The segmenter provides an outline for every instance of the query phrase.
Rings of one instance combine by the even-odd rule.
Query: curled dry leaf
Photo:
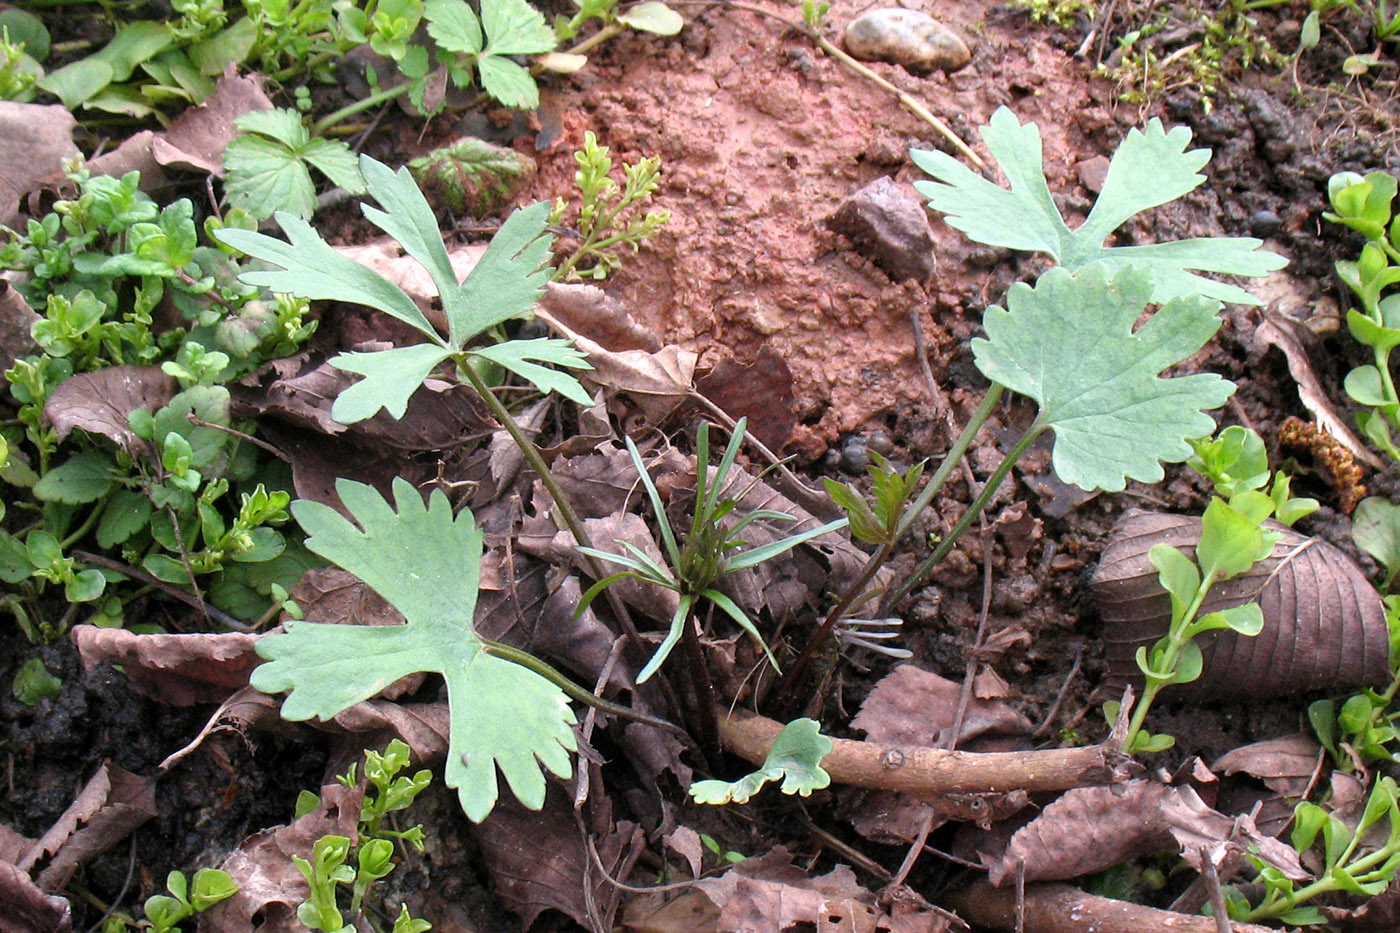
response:
[[[37,348],[31,336],[33,327],[41,318],[28,304],[8,280],[0,278],[0,371],[8,370],[18,360]]]
[[[1323,748],[1312,734],[1300,733],[1254,743],[1229,751],[1214,763],[1213,770],[1225,775],[1245,773],[1257,778],[1277,794],[1288,797],[1300,797],[1312,783],[1323,762]]]
[[[70,902],[64,897],[48,895],[33,883],[28,874],[10,863],[0,860],[0,929],[7,933],[71,933],[72,927]]]
[[[881,680],[870,693],[850,725],[867,733],[871,741],[897,745],[902,744],[960,748],[977,751],[1006,751],[1013,747],[1026,747],[1024,741],[1035,727],[1024,715],[999,702],[975,699],[968,701],[955,744],[945,734],[955,723],[962,688],[960,684],[909,664],[902,664]]]
[[[1248,815],[1230,817],[1207,806],[1192,787],[1167,785],[1136,779],[1116,786],[1073,788],[1045,807],[1040,815],[1013,835],[1002,854],[980,853],[992,883],[999,886],[1016,877],[1018,863],[1024,863],[1025,881],[1065,880],[1103,870],[1128,860],[1167,851],[1181,850],[1189,861],[1198,858],[1201,847],[1220,847],[1236,855],[1248,851],[1294,878],[1306,877],[1292,848],[1258,832]]]
[[[56,387],[45,404],[44,415],[54,428],[60,442],[75,428],[106,436],[133,455],[147,443],[132,431],[128,422],[129,413],[139,409],[152,413],[165,406],[175,394],[176,382],[158,367],[122,366],[71,376]]]
[[[70,633],[87,671],[100,664],[120,665],[136,691],[161,703],[178,706],[220,702],[247,684],[250,673],[260,662],[254,648],[258,636],[241,633],[207,634],[136,634],[127,630],[78,625]]]
[[[1214,586],[1202,606],[1202,614],[1257,600],[1265,621],[1261,634],[1248,638],[1229,631],[1207,633],[1198,640],[1205,660],[1202,676],[1193,683],[1169,689],[1196,698],[1268,698],[1302,691],[1358,685],[1383,685],[1389,681],[1387,628],[1381,599],[1360,569],[1343,553],[1321,540],[1307,538],[1281,526],[1272,526],[1282,534],[1272,554],[1245,574]],[[1105,662],[1112,683],[1121,683],[1140,677],[1133,655],[1167,633],[1171,604],[1147,555],[1155,544],[1190,549],[1201,535],[1201,520],[1196,517],[1132,511],[1115,528],[1089,586],[1104,622]]]
[[[788,441],[797,423],[794,407],[793,375],[785,360],[768,346],[762,346],[753,362],[742,364],[733,359],[722,360],[696,382],[697,390],[736,421],[740,418],[748,418],[748,431],[772,451],[780,451]]]
[[[123,841],[140,826],[157,815],[153,779],[143,778],[107,762],[103,765],[49,830],[18,860],[17,867],[28,872],[47,856],[49,860],[37,878],[40,888],[50,892],[58,891],[76,870]]]
[[[587,847],[591,844],[579,831],[568,790],[552,785],[541,810],[528,810],[513,797],[503,798],[488,818],[473,830],[495,889],[506,908],[521,918],[521,929],[528,930],[544,910],[557,910],[572,918],[585,929],[610,930],[621,892],[598,875]],[[644,833],[633,823],[624,821],[613,824],[609,819],[606,830],[591,840],[610,877],[626,877],[645,845]]]

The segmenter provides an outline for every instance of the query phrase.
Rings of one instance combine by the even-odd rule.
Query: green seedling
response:
[[[1391,711],[1391,705],[1400,689],[1400,596],[1391,595],[1384,598],[1389,639],[1389,665],[1393,681],[1383,690],[1367,689],[1339,703],[1332,699],[1317,700],[1308,707],[1308,717],[1314,731],[1338,768],[1349,773],[1364,769],[1369,762],[1396,762],[1395,741],[1400,735],[1400,713]]]
[[[712,854],[718,864],[723,865],[735,864],[744,861],[746,857],[742,853],[724,848],[714,837],[702,833],[698,836],[704,848]]]
[[[1136,267],[1151,276],[1153,303],[1165,303],[1177,298],[1206,298],[1251,305],[1262,303],[1244,289],[1197,275],[1204,272],[1261,277],[1286,265],[1285,258],[1260,248],[1263,242],[1255,238],[1211,237],[1126,247],[1104,247],[1104,240],[1136,214],[1183,196],[1205,182],[1199,171],[1211,157],[1208,149],[1187,150],[1192,134],[1183,126],[1166,131],[1159,120],[1152,120],[1144,130],[1131,130],[1115,152],[1094,207],[1082,225],[1071,232],[1056,208],[1042,170],[1042,139],[1035,123],[1021,125],[1009,109],[1002,107],[980,134],[1012,185],[1009,191],[983,178],[942,152],[913,150],[910,158],[937,182],[915,182],[916,189],[929,198],[929,207],[947,215],[946,222],[977,242],[1013,249],[1045,253],[1071,273],[1094,266],[1107,270],[1110,277],[1126,267]]]
[[[1314,500],[1291,497],[1289,477],[1281,473],[1270,475],[1264,442],[1254,431],[1229,426],[1215,438],[1192,441],[1195,454],[1188,463],[1212,482],[1216,493],[1203,514],[1201,536],[1191,556],[1164,543],[1153,547],[1148,557],[1159,572],[1158,580],[1171,598],[1171,616],[1167,634],[1150,648],[1139,648],[1136,661],[1145,678],[1143,694],[1129,722],[1124,745],[1128,753],[1165,751],[1175,743],[1171,735],[1147,733],[1142,727],[1155,698],[1164,687],[1195,681],[1203,670],[1203,657],[1196,637],[1213,630],[1228,629],[1249,638],[1260,633],[1265,622],[1258,604],[1253,602],[1201,615],[1202,604],[1214,585],[1240,575],[1271,554],[1280,534],[1262,525],[1271,518],[1287,526],[1319,507]],[[1118,703],[1105,704],[1105,714],[1111,723],[1118,718]]]
[[[218,240],[274,267],[272,271],[243,273],[243,282],[313,300],[336,300],[377,309],[415,328],[425,339],[424,343],[382,351],[342,353],[331,361],[335,367],[366,377],[336,397],[331,416],[346,425],[370,418],[382,409],[397,419],[404,416],[410,398],[434,370],[451,359],[490,404],[495,398],[480,381],[476,368],[499,367],[519,375],[543,392],[555,391],[583,405],[591,404],[591,398],[574,377],[543,367],[540,361],[574,369],[591,368],[568,340],[549,338],[508,341],[481,346],[468,345],[509,320],[530,314],[550,275],[545,264],[551,239],[545,233],[548,205],[542,202],[511,214],[471,273],[459,283],[443,244],[433,212],[407,169],[394,170],[364,155],[359,166],[370,194],[384,209],[362,205],[365,216],[426,268],[436,285],[448,327],[446,338],[438,333],[407,293],[374,271],[338,253],[306,221],[281,211],[275,215],[289,241],[246,230],[226,229],[215,232]]]
[[[578,233],[579,243],[566,255],[554,275],[554,281],[565,281],[575,275],[601,281],[622,265],[617,250],[628,246],[634,252],[662,226],[669,222],[670,211],[654,210],[641,214],[638,207],[658,189],[661,170],[660,157],[647,157],[634,164],[623,166],[624,180],[621,186],[609,176],[613,165],[608,147],[598,145],[593,133],[587,130],[582,149],[573,154],[579,167],[574,176],[581,198],[577,215],[572,222]],[[561,198],[556,200],[550,215],[550,224],[565,224],[573,214],[570,206]]]
[[[824,478],[824,485],[830,498],[847,513],[851,535],[861,541],[874,545],[894,545],[898,539],[900,521],[921,480],[926,461],[920,461],[902,472],[881,455],[871,452],[872,463],[867,469],[873,488],[873,498],[869,502],[852,483],[841,484],[830,478]]]
[[[281,711],[286,720],[330,719],[343,710],[374,695],[404,675],[424,671],[440,672],[446,682],[450,721],[445,783],[456,789],[465,814],[478,823],[490,813],[498,797],[497,768],[525,807],[539,810],[546,794],[542,768],[566,778],[571,772],[570,753],[577,748],[567,696],[557,683],[537,672],[542,665],[531,657],[485,640],[473,628],[483,538],[469,509],[454,515],[442,491],[434,491],[426,506],[419,492],[404,479],[395,478],[393,506],[370,487],[341,479],[336,490],[354,524],[326,505],[302,500],[292,504],[292,513],[308,534],[306,547],[363,580],[404,615],[407,625],[366,627],[291,621],[282,633],[259,639],[256,650],[268,662],[255,669],[250,683],[267,694],[290,691]]]
[[[630,29],[661,36],[674,36],[685,26],[682,17],[660,0],[645,0],[619,12],[619,0],[571,0],[577,9],[573,17],[557,16],[554,23],[555,34],[561,43],[574,40],[589,22],[596,21],[601,28],[586,40],[570,49],[569,54],[578,55]]]
[[[832,740],[820,733],[820,725],[813,719],[801,718],[789,723],[779,732],[761,768],[733,782],[710,780],[697,781],[690,786],[689,794],[697,803],[715,805],[745,803],[768,783],[782,780],[781,790],[784,794],[806,796],[830,785],[830,775],[820,767],[820,762],[834,747]]]
[[[202,912],[237,893],[239,889],[227,873],[220,870],[207,868],[196,871],[191,879],[187,880],[184,874],[173,870],[167,878],[167,895],[154,895],[145,901],[145,912],[151,933],[179,933],[181,921]]]
[[[60,693],[63,682],[49,672],[41,659],[34,657],[25,662],[16,674],[12,686],[12,694],[21,702],[31,707],[36,705],[40,700],[56,698]]]
[[[696,608],[703,600],[718,608],[760,644],[775,670],[778,665],[753,620],[734,601],[716,587],[724,577],[756,566],[818,536],[845,526],[848,520],[842,519],[760,546],[748,547],[740,536],[745,528],[757,521],[793,522],[795,517],[772,510],[754,510],[736,521],[727,521],[745,492],[734,495],[735,480],[730,473],[745,436],[746,419],[740,419],[712,477],[708,469],[709,445],[708,424],[701,424],[697,437],[697,486],[689,530],[683,538],[676,534],[659,493],[636,446],[626,437],[627,448],[654,510],[669,567],[654,560],[642,550],[626,542],[617,542],[629,553],[621,555],[582,546],[579,551],[599,560],[627,568],[595,582],[583,595],[578,610],[581,614],[603,590],[622,579],[633,579],[673,591],[680,597],[666,637],[637,677],[639,683],[647,681],[666,660],[679,641]]]
[[[269,218],[279,209],[303,219],[310,219],[316,208],[315,190],[309,169],[314,167],[334,184],[353,194],[362,194],[366,189],[355,156],[344,142],[313,137],[296,111],[283,109],[244,113],[233,121],[242,133],[230,142],[223,153],[223,164],[226,174],[225,192],[230,204],[245,211],[257,222]]]
[[[1400,867],[1400,804],[1397,800],[1397,784],[1391,776],[1376,779],[1359,820],[1353,824],[1311,802],[1303,801],[1296,806],[1289,842],[1300,856],[1317,846],[1321,868],[1311,882],[1298,882],[1253,857],[1265,893],[1256,905],[1235,888],[1226,888],[1226,903],[1231,919],[1252,923],[1274,919],[1291,926],[1320,925],[1330,921],[1320,908],[1308,902],[1330,894],[1343,893],[1372,897],[1388,889]]]
[[[421,852],[424,848],[424,831],[421,823],[402,831],[390,830],[383,825],[386,814],[407,809],[431,782],[431,771],[421,770],[411,776],[401,774],[410,764],[409,746],[394,738],[383,753],[367,749],[364,772],[367,785],[361,807],[356,840],[334,835],[323,836],[313,844],[312,858],[292,857],[310,889],[308,898],[297,908],[298,919],[310,928],[335,933],[351,933],[359,928],[355,922],[363,920],[376,884],[394,871],[395,844],[407,842]],[[432,924],[412,918],[403,904],[393,926],[394,933],[424,933]],[[320,807],[319,795],[304,790],[297,800],[296,815],[300,817]],[[351,788],[359,786],[358,765],[353,763],[345,774],[337,776],[338,783]],[[342,894],[341,885],[350,887],[349,923],[341,912]]]

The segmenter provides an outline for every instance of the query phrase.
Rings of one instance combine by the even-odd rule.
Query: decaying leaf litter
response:
[[[584,129],[594,130],[621,155],[661,154],[667,168],[659,198],[674,218],[600,293],[567,287],[549,295],[550,315],[589,341],[610,406],[580,413],[573,430],[545,405],[531,423],[601,546],[620,538],[662,556],[644,520],[637,475],[616,445],[618,424],[647,444],[658,484],[682,500],[693,481],[691,379],[727,410],[775,426],[762,440],[810,462],[830,445],[849,467],[881,447],[905,462],[947,448],[946,413],[965,423],[983,388],[967,348],[985,309],[1041,265],[974,246],[936,219],[928,227],[938,268],[928,282],[898,282],[822,224],[850,193],[880,175],[915,181],[906,150],[937,146],[932,130],[816,53],[803,37],[741,10],[699,11],[675,42],[623,37],[541,110],[540,169],[519,203],[564,193]],[[939,895],[948,863],[926,852],[908,869],[899,862],[916,839],[1032,880],[1018,903],[986,897],[988,925],[1024,918],[1028,929],[1060,929],[1078,905],[1060,889],[1035,886],[1034,844],[1065,864],[1102,845],[1083,824],[1108,825],[1119,854],[1181,847],[1187,859],[1220,868],[1267,821],[1203,766],[1184,767],[1168,782],[1139,777],[1110,754],[1063,785],[1119,779],[1110,814],[1170,798],[1153,832],[1135,836],[1078,807],[1102,789],[1028,800],[1027,783],[934,789],[911,799],[839,786],[793,805],[771,791],[738,815],[696,811],[681,793],[698,769],[731,779],[746,770],[733,761],[703,763],[685,743],[639,723],[583,723],[588,799],[579,810],[555,784],[536,813],[503,796],[490,820],[468,830],[450,794],[422,801],[433,843],[410,869],[422,888],[414,914],[469,928],[514,928],[551,910],[598,929],[610,914],[635,929],[775,928],[799,921],[864,929],[944,929],[956,923],[919,898],[976,916],[978,896],[954,885]],[[166,870],[217,864],[232,852],[279,881],[246,884],[243,898],[222,908],[233,930],[254,914],[288,924],[289,849],[332,830],[326,823],[268,845],[241,837],[291,820],[293,798],[397,733],[424,763],[442,758],[450,714],[429,683],[350,706],[312,732],[282,723],[275,698],[233,688],[253,661],[231,635],[183,640],[76,629],[89,675],[66,647],[40,652],[66,687],[33,711],[7,699],[16,792],[6,821],[53,849],[48,865],[89,861],[77,883],[102,900],[126,887],[132,902],[160,888]],[[1200,511],[1204,486],[1169,467],[1170,484],[1081,500],[1050,471],[1050,445],[1037,444],[1018,465],[1019,482],[998,491],[985,529],[967,536],[909,608],[899,644],[915,653],[909,668],[856,648],[831,676],[817,718],[886,768],[916,776],[938,747],[1007,755],[1068,729],[1099,737],[1086,695],[1102,678],[1098,631],[1073,603],[1074,577],[1102,552],[1108,526],[1132,503]],[[486,545],[475,630],[542,655],[584,684],[609,683],[644,714],[671,714],[663,688],[632,683],[639,666],[617,656],[608,615],[572,615],[586,582],[555,567],[587,574],[531,473],[470,393],[431,380],[398,422],[382,416],[347,427],[331,418],[331,404],[352,380],[321,362],[338,350],[385,350],[406,336],[378,316],[329,317],[315,352],[248,379],[237,399],[291,458],[297,496],[326,502],[339,476],[383,485],[395,472],[472,508]],[[1246,88],[1207,117],[1189,100],[1166,100],[1167,123],[1187,122],[1215,153],[1209,186],[1134,223],[1124,235],[1141,244],[1194,235],[1255,234],[1261,210],[1278,218],[1273,245],[1295,262],[1261,290],[1287,316],[1328,291],[1323,277],[1339,246],[1310,230],[1327,174],[1385,160],[1358,148],[1352,165],[1333,164],[1267,88]],[[1002,103],[1046,135],[1049,183],[1067,217],[1083,216],[1102,181],[1092,168],[1139,119],[1135,108],[1113,108],[1108,84],[1087,80],[1068,52],[1012,14],[961,8],[934,10],[956,25],[984,24],[970,68],[921,78],[877,63],[892,82],[935,103],[968,140]],[[736,597],[772,625],[769,642],[800,647],[830,593],[859,568],[861,552],[841,538],[769,566]],[[1281,360],[1251,339],[1257,312],[1234,307],[1196,367],[1243,381],[1232,413],[1263,431],[1302,408]],[[1158,725],[1215,754],[1304,725],[1297,708],[1164,706]],[[154,781],[164,814],[129,837],[117,829],[99,857],[64,841],[76,826],[120,825],[128,803],[75,795],[98,768],[93,752]],[[392,611],[359,582],[322,574],[291,594],[311,621],[394,622]],[[705,649],[720,698],[745,697],[764,661],[753,643],[716,629]],[[365,150],[393,164],[459,129],[391,114]],[[986,480],[1034,412],[1021,401],[1002,408],[967,457],[971,478]],[[601,881],[600,869],[641,886],[697,863],[710,879],[662,905]],[[953,679],[891,724],[871,712],[883,675],[907,698],[932,688],[906,682],[918,669]],[[723,874],[684,840],[687,827],[755,859]],[[670,614],[651,592],[622,593],[645,633],[663,627]],[[803,515],[809,500],[770,475],[760,504]],[[910,315],[916,313],[939,393],[933,400],[919,370]],[[1324,509],[1307,529],[1346,546],[1344,518]],[[938,511],[954,518],[973,493],[956,473]],[[200,617],[151,606],[169,631],[201,631]],[[1337,922],[1376,930],[1381,898]],[[128,148],[139,165],[167,164],[150,138]],[[68,424],[103,434],[100,412],[68,410]],[[997,852],[996,826],[1041,813]],[[185,748],[222,700],[221,726],[197,748]],[[25,893],[15,900],[42,918],[53,898]],[[478,888],[483,865],[499,900],[488,904]],[[1196,844],[1222,845],[1221,862],[1192,852]],[[1339,771],[1331,794],[1355,794]],[[729,356],[729,384],[713,381]]]

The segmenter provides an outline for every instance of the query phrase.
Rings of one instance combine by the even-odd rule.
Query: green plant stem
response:
[[[916,587],[922,585],[928,576],[946,556],[961,536],[984,509],[1019,459],[1049,426],[1036,422],[1023,435],[984,484],[981,492],[964,512],[955,526],[933,551],[905,581],[888,593],[881,602],[879,614],[886,616],[901,599]]]
[[[89,532],[96,523],[102,511],[105,500],[93,507],[78,528],[60,542],[60,548],[65,551]]]
[[[333,112],[319,120],[311,128],[311,135],[320,136],[329,128],[350,117],[396,98],[408,92],[412,82],[406,82],[395,86],[381,89],[358,101]]]
[[[456,358],[459,370],[511,437],[554,501],[559,516],[581,547],[592,547],[591,541],[570,501],[532,440],[525,435],[509,411],[484,382],[463,353]],[[646,648],[621,597],[611,587],[604,594],[629,644],[640,656],[645,657]],[[583,558],[591,575],[596,579],[603,579],[607,574],[596,560],[585,554]],[[679,714],[680,708],[673,693],[663,678],[662,689],[673,711]]]
[[[941,464],[918,497],[904,510],[891,541],[881,544],[869,557],[857,578],[847,587],[836,604],[809,638],[803,649],[788,668],[774,691],[770,709],[775,718],[785,721],[795,716],[800,705],[799,691],[818,652],[824,648],[839,623],[865,593],[865,587],[888,559],[894,548],[922,512],[937,496],[1000,400],[1005,387],[997,383],[991,383],[979,406],[945,455]]]
[[[598,32],[586,39],[581,41],[565,51],[564,54],[581,55],[586,53],[598,45],[623,33],[627,28],[623,23],[613,22],[604,27]]]
[[[1276,917],[1299,904],[1321,895],[1341,890],[1342,886],[1329,874],[1294,892],[1292,896],[1280,902],[1277,896],[1273,895],[1241,918],[1242,923]],[[1371,852],[1351,864],[1347,864],[1346,857],[1338,860],[1338,866],[1343,868],[1358,882],[1368,881],[1360,874],[1383,862],[1400,849],[1400,840],[1394,843]],[[1348,854],[1359,841],[1354,836]]]
[[[1212,571],[1203,577],[1192,600],[1179,620],[1174,620],[1167,635],[1167,648],[1162,658],[1163,669],[1175,673],[1181,650],[1191,639],[1188,633],[1191,624],[1195,619],[1210,588],[1216,580],[1216,573]],[[1125,751],[1131,748],[1145,721],[1147,714],[1160,690],[1170,682],[1171,677],[1163,678],[1146,676],[1143,695],[1135,707],[1125,734]]]
[[[545,678],[557,686],[572,699],[598,710],[603,713],[638,722],[684,736],[689,735],[685,730],[668,721],[604,699],[578,685],[561,672],[529,652],[483,638],[482,643],[489,654],[520,665]]]

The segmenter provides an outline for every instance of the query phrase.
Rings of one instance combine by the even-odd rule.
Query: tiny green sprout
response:
[[[202,912],[237,893],[239,888],[229,875],[221,870],[207,868],[196,871],[192,879],[187,879],[180,871],[172,871],[167,878],[167,895],[153,895],[145,901],[144,910],[152,933],[180,933],[177,924],[195,914]]]
[[[787,724],[777,736],[762,766],[757,770],[733,782],[706,780],[693,783],[688,791],[697,803],[716,805],[732,803],[744,804],[765,785],[780,780],[783,794],[809,796],[815,790],[823,789],[830,784],[830,775],[820,767],[820,762],[834,747],[832,740],[820,733],[820,726],[814,719],[800,718]]]
[[[829,496],[847,513],[852,535],[859,540],[876,545],[892,545],[896,543],[900,532],[900,520],[921,479],[927,461],[920,461],[901,473],[889,460],[871,451],[872,464],[867,469],[874,488],[873,500],[868,502],[852,483],[841,484],[829,478],[823,480]]]
[[[577,611],[581,614],[604,589],[623,579],[633,579],[676,592],[680,598],[666,637],[637,677],[639,683],[647,681],[661,666],[679,641],[695,607],[703,600],[713,604],[759,643],[775,670],[778,664],[752,619],[728,596],[715,587],[723,577],[754,567],[796,546],[847,524],[844,518],[759,546],[749,547],[739,534],[756,521],[796,522],[794,516],[772,510],[756,510],[736,521],[726,521],[747,489],[734,495],[731,471],[745,437],[746,419],[739,420],[712,476],[709,469],[709,425],[701,424],[696,438],[697,486],[689,532],[682,538],[676,534],[659,493],[635,444],[625,437],[626,445],[654,511],[669,567],[654,560],[641,549],[622,541],[618,542],[629,554],[623,555],[581,546],[579,552],[626,569],[598,581],[583,594]]]

